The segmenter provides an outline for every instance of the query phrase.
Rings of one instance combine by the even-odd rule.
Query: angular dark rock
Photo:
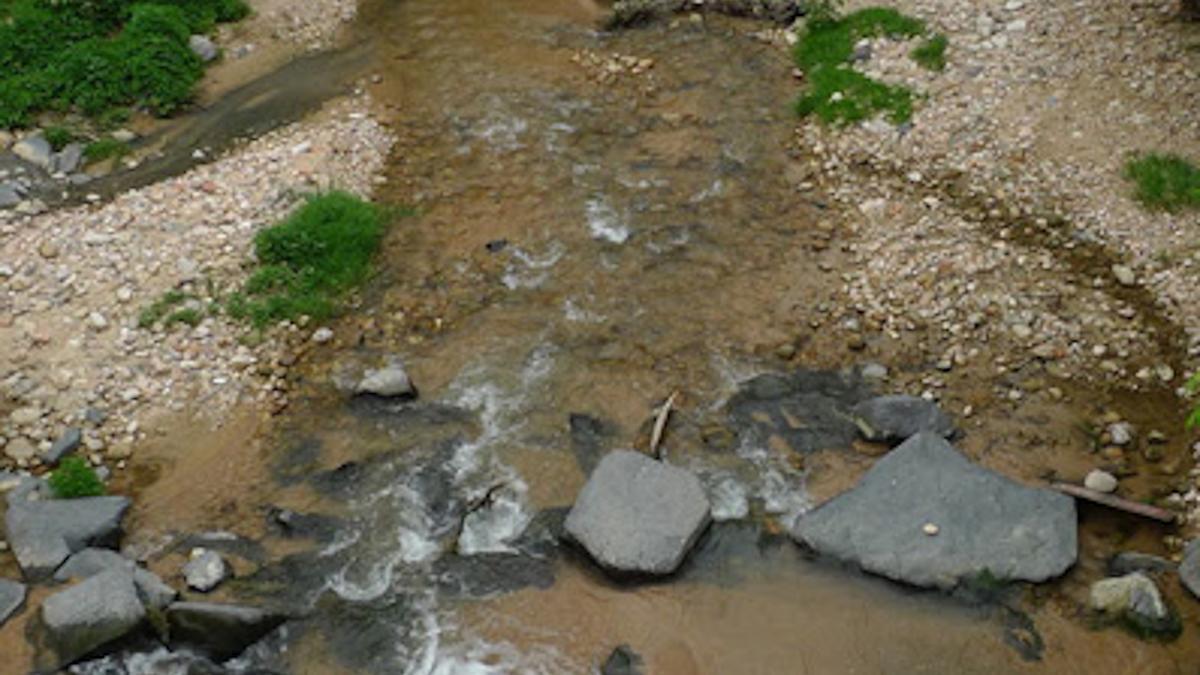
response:
[[[642,675],[642,659],[629,645],[620,645],[614,649],[601,667],[601,675]]]
[[[42,622],[47,632],[48,642],[58,657],[60,664],[68,664],[106,644],[125,636],[140,624],[146,615],[134,585],[133,576],[129,570],[110,569],[67,589],[49,596],[43,603],[41,609]]]
[[[123,497],[108,496],[61,500],[40,500],[10,499],[5,521],[8,540],[26,579],[41,579],[49,576],[74,552],[91,545],[114,544],[119,533],[121,520],[129,506],[129,500]]]
[[[177,598],[178,592],[153,573],[139,566],[133,561],[114,551],[105,549],[87,548],[74,554],[54,573],[55,581],[68,581],[72,579],[86,579],[98,574],[114,569],[132,571],[134,583],[140,599],[147,608],[159,610],[163,609]]]
[[[972,463],[938,435],[923,432],[909,439],[876,463],[857,485],[797,520],[792,532],[794,538],[819,552],[855,564],[869,572],[918,586],[951,589],[962,581],[985,576],[1000,580],[1044,581],[1064,573],[1075,561],[1077,553],[1077,527],[1074,501],[1069,497],[1049,490],[1026,487]]]
[[[43,462],[51,466],[57,465],[64,457],[72,453],[79,448],[82,443],[82,433],[80,429],[76,427],[71,427],[66,430],[53,444],[50,449],[43,454],[42,458]]]
[[[954,432],[953,423],[935,403],[919,397],[904,395],[884,395],[861,402],[852,409],[851,414],[864,438],[873,441],[903,441],[920,432],[931,432],[943,437],[950,437]]]
[[[1178,570],[1182,584],[1196,597],[1200,599],[1200,539],[1194,539],[1186,548]]]
[[[620,450],[608,454],[599,464],[578,497],[565,522],[566,534],[585,548],[595,561],[608,571],[629,574],[669,574],[677,569],[711,520],[709,502],[699,479],[687,470],[658,462],[640,453]]]
[[[3,626],[6,621],[19,610],[24,603],[26,595],[26,588],[24,584],[6,579],[0,579],[0,626]]]
[[[1108,565],[1108,572],[1110,576],[1122,576],[1134,572],[1162,573],[1170,570],[1174,565],[1168,560],[1154,555],[1137,552],[1122,552],[1113,556]]]
[[[248,647],[264,637],[283,622],[283,616],[256,608],[200,602],[179,602],[168,606],[166,613],[172,647],[187,647],[198,651],[219,663],[241,654]]]

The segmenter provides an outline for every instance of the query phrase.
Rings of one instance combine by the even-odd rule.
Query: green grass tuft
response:
[[[146,308],[139,314],[138,324],[139,328],[148,329],[157,324],[170,314],[175,308],[191,298],[188,294],[178,290],[172,290],[165,293],[162,297]]]
[[[853,69],[851,62],[855,43],[861,39],[884,36],[901,39],[925,35],[925,23],[889,8],[873,7],[861,10],[841,18],[826,18],[812,21],[796,45],[795,60],[808,77],[808,87],[795,106],[800,116],[815,115],[826,123],[853,123],[883,112],[896,124],[911,119],[914,95],[907,87],[878,82]],[[943,67],[946,38],[937,35],[925,44],[937,43]]]
[[[1200,170],[1189,161],[1179,156],[1170,154],[1148,154],[1128,161],[1125,167],[1125,176],[1135,184],[1135,197],[1148,208],[1172,211],[1200,206]]]
[[[104,138],[95,141],[87,145],[84,150],[84,155],[89,162],[93,162],[102,161],[114,157],[119,159],[130,152],[130,148],[127,144],[113,138]]]
[[[105,495],[105,487],[93,469],[84,459],[74,456],[63,459],[58,468],[50,474],[48,481],[53,492],[57,498],[65,499]]]
[[[57,126],[46,127],[43,135],[45,139],[55,151],[60,151],[72,142],[76,140],[75,134],[65,127]]]
[[[249,321],[260,329],[274,322],[307,316],[320,320],[332,314],[341,295],[367,278],[372,258],[380,243],[388,221],[388,214],[381,208],[347,193],[335,191],[310,197],[299,209],[283,222],[259,233],[254,242],[260,267],[246,283],[242,291],[229,298],[225,306],[231,316]]]
[[[925,40],[917,47],[912,50],[911,56],[920,66],[933,71],[943,71],[946,65],[945,53],[948,46],[948,38],[942,34],[937,34]]]

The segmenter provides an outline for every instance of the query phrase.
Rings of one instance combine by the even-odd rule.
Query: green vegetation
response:
[[[44,133],[44,137],[55,151],[60,151],[69,144],[76,140],[75,134],[65,127],[57,126],[52,126],[45,129]]]
[[[913,60],[928,70],[941,71],[945,69],[946,64],[945,53],[949,43],[947,37],[942,34],[937,34],[925,40],[910,53]]]
[[[105,491],[104,485],[91,467],[84,459],[74,456],[63,459],[58,468],[50,474],[48,482],[56,497],[66,499],[104,495]]]
[[[172,290],[167,292],[158,300],[151,305],[142,310],[139,316],[138,326],[144,329],[152,327],[170,315],[179,311],[185,311],[182,309],[176,310],[177,307],[193,297],[179,290]]]
[[[388,221],[387,211],[344,192],[334,191],[312,197],[285,221],[259,233],[255,241],[255,250],[261,267],[249,278],[242,291],[230,297],[225,306],[232,317],[249,320],[255,327],[261,328],[273,322],[307,316],[321,320],[332,314],[341,295],[367,278],[372,258],[379,245]]]
[[[77,110],[93,118],[112,114],[111,110],[138,104],[159,115],[167,115],[190,100],[194,85],[203,73],[203,65],[189,47],[189,36],[210,31],[216,23],[239,20],[249,12],[243,0],[18,0],[0,4],[0,127],[25,126],[40,112]]]
[[[102,138],[87,145],[84,150],[84,155],[89,162],[102,161],[114,157],[119,159],[130,152],[130,147],[125,143],[113,138]]]
[[[900,39],[917,37],[925,34],[926,28],[920,20],[906,16],[893,9],[878,7],[867,8],[839,18],[834,4],[827,4],[822,12],[812,16],[795,49],[795,60],[807,75],[808,87],[797,103],[797,112],[802,116],[815,115],[827,123],[851,123],[863,120],[879,112],[885,112],[893,122],[900,123],[911,119],[913,93],[905,87],[878,82],[853,69],[851,62],[856,42],[862,39],[884,36]],[[944,36],[938,35],[926,41],[912,52],[913,59],[925,67],[939,71],[945,64],[945,52],[948,42]]]
[[[1125,169],[1126,177],[1135,183],[1135,197],[1149,208],[1175,211],[1182,208],[1200,206],[1200,169],[1184,158],[1174,155],[1149,154],[1131,159],[1127,163]]]

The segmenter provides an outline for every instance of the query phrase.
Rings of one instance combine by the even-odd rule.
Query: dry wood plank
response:
[[[662,438],[668,418],[675,400],[678,395],[679,391],[674,391],[659,410],[653,429],[650,441],[650,454],[657,459],[661,459],[661,454],[657,451]]]
[[[1168,523],[1175,523],[1177,519],[1177,514],[1171,511],[1150,505],[1130,500],[1111,494],[1099,492],[1085,487],[1069,483],[1055,482],[1050,485],[1056,490],[1074,497],[1083,499],[1129,513]]]

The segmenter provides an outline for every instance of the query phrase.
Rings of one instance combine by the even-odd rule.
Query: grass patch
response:
[[[1189,161],[1179,156],[1170,154],[1150,154],[1129,160],[1125,167],[1125,176],[1135,184],[1135,197],[1148,208],[1172,211],[1200,206],[1200,170]]]
[[[795,61],[806,74],[809,84],[795,107],[801,116],[815,115],[824,122],[847,124],[857,122],[879,113],[886,113],[891,122],[900,123],[911,119],[914,94],[906,87],[878,82],[853,69],[851,64],[855,43],[862,39],[885,36],[900,39],[922,36],[927,31],[924,23],[890,8],[872,7],[838,18],[832,16],[811,21],[795,48]],[[945,68],[944,54],[948,42],[944,36],[938,35],[928,40],[913,51],[912,56],[926,68],[941,63],[936,69]]]
[[[113,138],[103,138],[88,144],[84,150],[84,155],[89,162],[94,162],[101,161],[112,158],[121,158],[131,151],[130,147],[125,143]]]
[[[925,40],[917,47],[913,49],[910,55],[916,62],[926,69],[934,71],[943,71],[946,65],[945,53],[949,43],[947,37],[942,34],[937,34]]]
[[[144,309],[139,315],[138,324],[139,328],[147,329],[152,327],[167,317],[185,309],[176,310],[177,307],[193,297],[179,290],[172,290],[167,292],[158,300]]]
[[[390,216],[384,209],[344,192],[335,191],[310,197],[299,209],[283,222],[259,233],[255,240],[255,249],[260,266],[241,290],[228,299],[225,306],[231,316],[250,321],[255,327],[262,328],[274,322],[307,316],[319,320],[329,317],[335,311],[337,301],[348,290],[364,281],[369,273],[371,260],[378,247]]]
[[[48,482],[56,498],[65,499],[105,495],[105,487],[93,469],[84,459],[74,456],[63,459],[58,468],[50,474]]]
[[[216,23],[239,20],[250,11],[243,0],[15,0],[3,4],[0,21],[0,127],[28,126],[39,112],[76,110],[92,118],[104,115],[114,108],[143,107],[156,114],[167,115],[191,99],[193,89],[203,72],[203,65],[187,44],[191,34],[210,32]]]
[[[67,128],[60,126],[52,126],[46,128],[43,135],[45,139],[51,146],[54,151],[60,151],[77,139],[75,134]]]

